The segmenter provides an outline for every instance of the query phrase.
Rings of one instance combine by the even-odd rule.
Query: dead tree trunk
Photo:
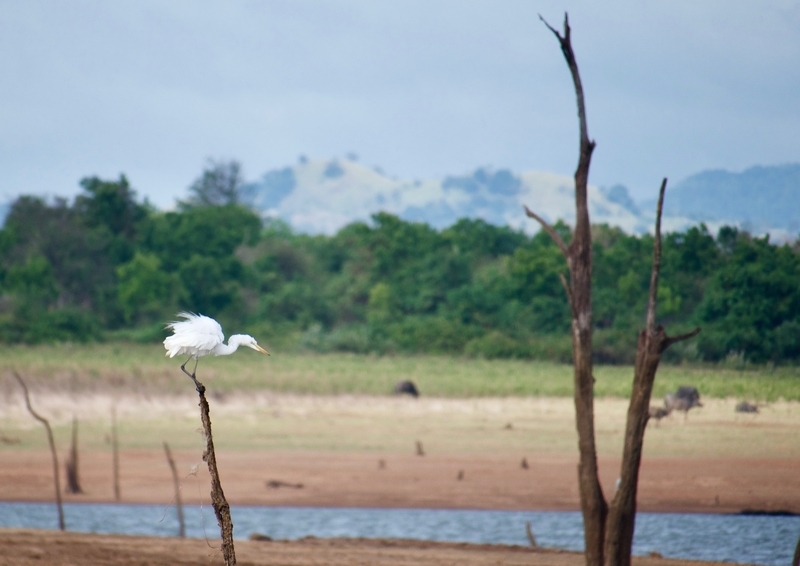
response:
[[[168,444],[164,440],[163,445],[168,463],[172,474],[174,486],[177,515],[179,526],[179,538],[185,538],[185,524],[180,489],[180,484],[175,463],[173,459]]]
[[[587,198],[588,171],[595,143],[588,138],[583,90],[571,42],[569,22],[565,14],[563,35],[542,19],[544,23],[557,38],[572,75],[576,94],[580,127],[580,155],[575,177],[576,216],[574,234],[570,245],[566,246],[559,234],[542,218],[525,207],[526,214],[540,223],[566,257],[570,279],[561,278],[571,308],[575,383],[576,422],[579,440],[579,487],[585,534],[585,558],[588,566],[630,566],[635,519],[638,478],[645,430],[654,380],[662,354],[673,343],[690,338],[701,330],[669,338],[662,326],[655,327],[656,303],[661,257],[661,217],[666,180],[661,185],[656,219],[654,253],[646,323],[646,328],[639,334],[633,386],[627,419],[620,485],[609,509],[598,480],[593,408],[591,276],[592,272],[591,237]]]
[[[591,288],[592,266],[591,234],[587,198],[589,169],[595,142],[589,139],[582,83],[571,43],[571,31],[567,15],[565,14],[563,35],[540,17],[544,23],[557,38],[571,73],[576,94],[580,129],[579,161],[575,174],[576,219],[572,241],[568,247],[557,232],[540,216],[525,207],[527,215],[539,222],[544,230],[551,236],[566,258],[569,271],[569,279],[561,278],[571,307],[574,373],[574,397],[580,457],[578,469],[579,489],[584,524],[586,564],[590,566],[600,566],[603,562],[604,527],[608,509],[598,477],[594,425],[592,347],[592,309]]]
[[[70,452],[65,463],[65,468],[67,483],[67,492],[74,494],[81,494],[83,491],[80,485],[78,467],[78,459],[77,436],[78,425],[77,418],[73,416],[71,444]]]
[[[200,400],[199,404],[206,443],[206,448],[203,454],[203,460],[207,463],[212,483],[211,497],[213,506],[221,532],[222,543],[221,548],[226,566],[234,566],[236,562],[233,538],[233,526],[230,513],[230,508],[222,489],[216,462],[208,403],[205,396],[205,387],[197,381],[197,389]]]
[[[46,430],[47,436],[52,458],[58,515],[59,529],[63,531],[65,526],[59,476],[59,468],[57,454],[51,428],[48,420],[36,413],[32,407],[30,402],[28,389],[21,376],[13,369],[12,373],[23,389],[26,406],[31,415],[43,424]]]
[[[116,407],[112,405],[112,422],[111,433],[112,455],[113,490],[114,490],[115,501],[119,502],[121,499],[121,495],[119,479],[119,466],[118,443],[117,430],[116,411]]]
[[[646,326],[639,334],[633,384],[627,419],[619,487],[611,503],[606,527],[605,542],[605,566],[630,566],[632,545],[635,523],[637,488],[646,425],[649,417],[649,407],[654,382],[662,354],[673,343],[693,337],[699,332],[699,327],[689,333],[669,338],[663,327],[655,324],[657,296],[661,259],[661,216],[667,180],[663,179],[660,190],[656,218],[654,247]]]

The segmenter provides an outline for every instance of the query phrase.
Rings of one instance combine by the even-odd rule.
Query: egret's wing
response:
[[[184,321],[175,321],[168,324],[167,328],[173,330],[173,335],[164,340],[164,345],[171,357],[179,353],[197,356],[203,356],[209,354],[213,349],[224,341],[224,335],[218,322],[209,317],[192,313],[183,312],[178,315]]]

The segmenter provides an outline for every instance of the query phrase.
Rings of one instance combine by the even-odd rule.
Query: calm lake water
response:
[[[541,512],[461,510],[320,508],[254,507],[232,507],[235,538],[246,539],[253,531],[281,539],[295,539],[310,535],[321,537],[407,538],[442,541],[528,545],[524,525],[529,520],[540,546],[582,551],[582,520],[579,512]],[[772,565],[790,565],[800,530],[800,516],[761,516],[639,513],[634,542],[634,554],[656,551],[667,557]],[[174,507],[150,505],[90,504],[65,504],[65,526],[72,531],[163,536],[177,535],[178,525]],[[15,527],[57,529],[57,512],[54,504],[0,502],[0,527]],[[219,532],[211,506],[185,506],[187,537],[218,538]]]

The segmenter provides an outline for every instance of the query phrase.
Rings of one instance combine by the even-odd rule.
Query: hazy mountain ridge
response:
[[[379,168],[369,168],[351,156],[345,159],[322,160],[301,158],[295,165],[269,171],[256,181],[246,184],[242,191],[243,200],[266,217],[280,217],[300,232],[331,234],[352,221],[369,221],[371,215],[379,211],[391,212],[406,220],[424,222],[441,229],[463,217],[480,218],[497,225],[507,225],[533,233],[539,226],[524,215],[523,204],[553,223],[560,218],[571,224],[574,218],[574,182],[571,176],[535,171],[516,173],[508,170],[483,167],[461,175],[450,175],[440,179],[406,180],[388,176]],[[755,234],[771,233],[773,240],[794,240],[800,232],[800,163],[775,166],[754,166],[738,174],[723,170],[702,171],[668,187],[662,222],[664,231],[680,231],[703,221],[713,234],[723,225],[734,225]],[[589,186],[589,203],[592,223],[606,223],[636,235],[653,230],[655,199],[636,203],[622,184],[608,188]],[[10,202],[0,204],[0,226],[8,211]]]
[[[524,215],[523,205],[527,205],[552,222],[562,219],[568,222],[574,219],[574,191],[572,177],[543,172],[527,172],[516,174],[506,169],[479,168],[471,173],[436,179],[410,181],[391,178],[378,169],[366,167],[354,160],[302,160],[295,166],[268,172],[258,181],[247,185],[244,192],[245,200],[265,215],[283,218],[298,230],[311,233],[332,233],[348,223],[357,220],[368,221],[371,214],[381,210],[395,214],[407,220],[426,222],[441,229],[464,217],[479,217],[489,222],[534,231],[539,227]],[[646,220],[626,206],[625,199],[614,198],[592,186],[589,190],[590,212],[595,222],[605,222],[621,227],[630,233],[646,230]]]
[[[245,191],[246,200],[266,216],[283,218],[297,230],[310,233],[332,233],[353,220],[368,221],[371,214],[383,210],[412,221],[426,222],[437,228],[445,227],[462,217],[478,217],[495,224],[506,224],[532,233],[539,227],[524,215],[523,204],[553,222],[561,218],[569,223],[574,219],[574,180],[568,176],[536,171],[517,173],[504,169],[479,168],[470,173],[435,179],[409,181],[387,176],[378,168],[368,168],[352,158],[337,160],[310,160],[303,158],[294,166],[268,172],[259,181],[249,184]],[[662,224],[665,231],[678,231],[703,221],[713,233],[725,223],[759,234],[770,232],[777,239],[791,239],[800,231],[800,211],[796,195],[800,195],[800,163],[771,167],[757,166],[740,173],[717,170],[698,173],[668,188]],[[656,199],[636,203],[622,184],[608,188],[589,187],[589,202],[592,221],[617,226],[629,233],[652,232]]]
[[[775,166],[754,166],[740,173],[734,173],[723,170],[704,171],[682,180],[669,190],[669,197],[665,203],[665,214],[690,218],[697,221],[717,221],[733,219],[740,225],[755,232],[782,230],[796,235],[800,230],[800,163]]]

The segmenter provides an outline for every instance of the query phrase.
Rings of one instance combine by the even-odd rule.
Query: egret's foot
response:
[[[193,374],[189,377],[191,377],[195,384],[197,392],[201,394],[205,392],[205,388],[201,383],[197,381],[195,375]]]

